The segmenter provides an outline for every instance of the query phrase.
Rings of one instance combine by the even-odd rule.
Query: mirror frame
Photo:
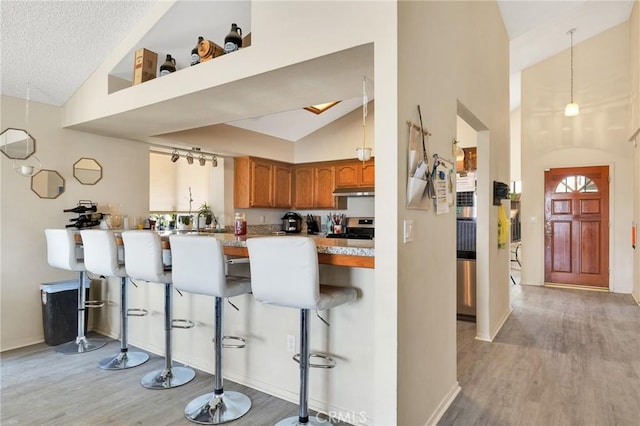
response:
[[[13,128],[9,127],[4,130],[0,133],[0,150],[6,157],[10,159],[25,160],[34,154],[36,150],[36,139],[25,130],[21,129]],[[26,136],[26,140],[30,139],[33,141],[33,145],[32,149],[28,155],[24,156],[12,156],[7,153],[5,149],[6,146],[9,145],[6,141],[8,137],[7,133],[10,131],[23,132]],[[21,141],[12,142],[12,144],[17,144],[22,143],[22,139]]]
[[[65,184],[65,180],[57,171],[48,169],[42,169],[31,177],[31,189],[39,198],[46,199],[53,199],[57,198],[66,191]],[[58,193],[53,196],[48,196],[49,194],[42,195],[34,188],[34,184],[37,177],[43,172],[52,173],[56,175],[60,178],[62,184],[58,186]]]
[[[102,166],[98,161],[93,158],[82,157],[73,164],[73,175],[77,181],[84,185],[94,185],[102,179]],[[77,169],[80,170],[77,166],[80,162],[85,161],[93,161],[97,165],[98,169],[81,169],[84,170],[91,171],[95,171],[99,172],[99,177],[95,180],[90,182],[85,180],[85,181],[81,180],[76,173]]]

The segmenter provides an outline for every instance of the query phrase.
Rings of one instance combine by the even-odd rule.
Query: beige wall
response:
[[[634,132],[640,129],[640,2],[636,1],[629,21],[630,29],[630,77],[631,81],[630,94],[631,100],[630,131]],[[633,217],[636,224],[640,224],[640,155],[637,146],[640,142],[640,135],[635,139],[634,160],[634,188],[633,192],[634,200],[634,212]],[[637,245],[634,254],[633,294],[636,300],[640,304],[640,246]]]
[[[424,124],[433,135],[429,138],[432,152],[451,159],[451,143],[456,134],[457,102],[464,104],[489,130],[489,138],[480,140],[485,157],[485,179],[509,181],[509,113],[508,40],[496,2],[399,2],[399,30],[398,121],[401,125],[397,137],[399,164],[396,184],[399,194],[405,194],[407,173],[406,162],[408,135],[405,120],[418,121],[416,105],[421,105]],[[398,197],[398,234],[404,219],[414,220],[416,242],[405,244],[398,238],[398,423],[416,425],[435,423],[459,388],[456,379],[456,287],[455,213],[437,215],[432,211],[405,210],[405,195]],[[497,250],[497,210],[485,204],[484,213],[488,230],[486,273],[494,279],[487,291],[491,298],[485,332],[491,334],[509,313],[509,287],[507,250]],[[382,119],[380,113],[381,100],[377,99],[377,122]],[[378,151],[378,165],[381,157]]]
[[[522,284],[543,285],[544,279],[544,170],[548,168],[597,165],[609,165],[611,178],[610,191],[610,287],[613,292],[631,293],[633,270],[633,254],[629,242],[629,229],[633,214],[633,191],[629,182],[633,177],[633,148],[627,141],[629,137],[629,23],[625,23],[574,46],[574,96],[581,109],[578,117],[565,117],[563,110],[569,98],[569,85],[566,77],[569,58],[568,50],[531,67],[522,72],[522,159],[523,194],[522,199],[522,250],[527,255],[522,257]]]
[[[511,167],[510,178],[511,181],[518,181],[522,180],[521,175],[521,108],[519,107],[511,112],[511,121],[510,119],[511,131],[510,133],[511,137],[510,150],[511,148],[510,163]]]
[[[0,347],[2,351],[42,341],[43,335],[39,287],[41,283],[73,278],[78,276],[48,266],[44,229],[64,227],[74,215],[61,210],[76,206],[79,200],[91,200],[97,203],[101,212],[106,212],[108,203],[121,204],[121,214],[145,216],[148,210],[148,177],[149,173],[148,148],[144,145],[123,140],[92,135],[60,128],[60,108],[30,101],[29,131],[36,140],[36,156],[40,159],[43,168],[55,170],[65,179],[65,192],[55,199],[41,199],[30,190],[30,179],[18,175],[12,168],[12,161],[0,154],[1,193],[0,222],[1,242],[0,263],[1,269],[0,296],[1,328]],[[73,176],[72,165],[81,157],[95,158],[103,168],[103,178],[95,185],[81,185]],[[2,96],[1,121],[0,127],[25,128],[24,118],[25,100]]]

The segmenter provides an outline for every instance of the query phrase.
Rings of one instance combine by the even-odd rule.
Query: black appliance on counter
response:
[[[282,218],[282,230],[287,233],[300,233],[302,229],[302,216],[295,212],[287,212]]]
[[[475,321],[476,315],[476,237],[477,233],[476,196],[475,190],[467,192],[458,192],[456,206],[457,220],[456,227],[457,231],[456,236],[457,264],[457,318],[460,320]]]
[[[347,224],[343,233],[337,234],[328,234],[327,238],[362,239],[370,240],[374,238],[375,231],[374,226],[374,218],[370,217],[349,217],[347,220]]]
[[[307,230],[307,234],[312,235],[318,234],[320,231],[319,227],[317,223],[311,214],[307,214],[306,220]]]

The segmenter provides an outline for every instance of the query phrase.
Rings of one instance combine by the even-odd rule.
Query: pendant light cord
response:
[[[575,28],[569,31],[570,35],[571,44],[570,49],[570,67],[571,73],[570,77],[571,103],[574,103],[573,95],[574,77],[574,70],[573,49],[573,34],[575,30]]]

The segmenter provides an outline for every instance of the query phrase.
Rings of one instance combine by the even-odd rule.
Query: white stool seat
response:
[[[308,318],[310,309],[324,310],[355,301],[357,294],[354,288],[320,285],[317,248],[313,239],[306,237],[295,237],[269,237],[251,238],[246,240],[250,261],[253,293],[256,299],[263,303],[300,309],[300,351],[299,362],[300,378],[299,413],[297,417],[290,417],[282,420],[276,425],[319,425],[323,424],[317,418],[309,417],[308,408],[308,386],[310,362],[309,341],[309,323]],[[315,355],[333,362],[331,358],[325,355]],[[334,364],[324,367],[331,368]]]
[[[160,236],[155,231],[133,230],[123,232],[122,236],[125,249],[125,266],[127,274],[132,280],[142,280],[152,283],[163,283],[165,287],[164,318],[165,330],[165,366],[163,370],[153,371],[142,378],[141,383],[144,387],[151,389],[168,389],[180,386],[192,380],[195,376],[195,371],[187,367],[173,367],[172,362],[172,329],[174,328],[172,314],[172,273],[166,270],[162,262],[162,248]]]
[[[81,234],[84,251],[84,260],[87,270],[95,274],[107,277],[119,277],[121,282],[121,322],[120,353],[103,359],[99,363],[100,368],[108,370],[118,370],[130,368],[143,364],[149,359],[149,354],[138,351],[130,351],[128,347],[128,298],[127,277],[124,264],[120,264],[118,258],[118,249],[115,236],[111,230],[81,230]]]
[[[248,396],[236,391],[224,391],[222,365],[224,303],[222,299],[248,293],[251,289],[251,280],[245,277],[231,277],[225,275],[225,260],[222,243],[213,237],[192,235],[174,235],[170,237],[173,283],[177,289],[187,292],[215,297],[215,335],[214,339],[215,357],[214,391],[200,396],[188,403],[185,409],[185,417],[191,421],[200,424],[219,424],[235,420],[246,414],[251,407],[251,401]],[[243,338],[231,337],[232,338],[244,342]],[[234,347],[243,347],[243,343]]]
[[[55,267],[79,273],[79,282],[77,304],[77,336],[74,341],[65,343],[56,347],[56,351],[65,354],[77,354],[92,351],[103,347],[107,342],[103,339],[88,339],[85,335],[85,309],[87,305],[84,282],[86,268],[84,262],[78,259],[76,255],[76,244],[74,231],[63,229],[46,229],[45,234],[47,245],[47,257],[49,265]],[[101,306],[99,303],[91,302],[91,307],[97,307]]]

